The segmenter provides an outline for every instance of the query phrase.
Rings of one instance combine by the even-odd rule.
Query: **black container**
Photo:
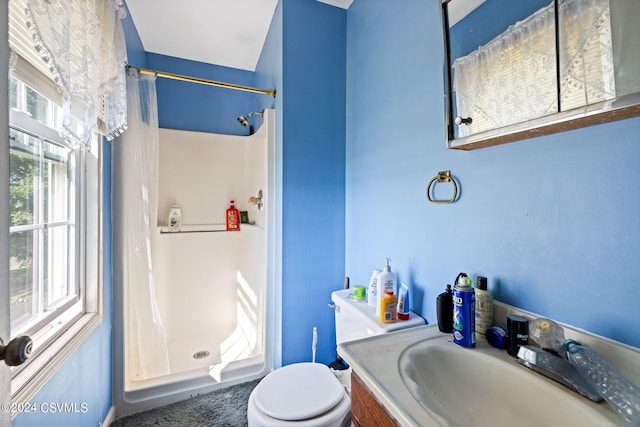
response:
[[[453,333],[453,295],[451,285],[447,285],[447,289],[437,297],[437,321],[440,332]]]
[[[529,326],[528,319],[522,316],[513,314],[509,314],[507,317],[507,351],[509,355],[516,357],[520,346],[528,344]]]

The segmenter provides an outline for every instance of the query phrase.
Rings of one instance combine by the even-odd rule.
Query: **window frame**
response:
[[[103,318],[102,273],[102,208],[103,192],[102,137],[97,135],[89,148],[75,148],[76,170],[75,194],[69,194],[68,197],[76,197],[75,206],[75,238],[77,250],[74,269],[77,281],[77,299],[62,304],[56,314],[33,324],[29,329],[34,343],[32,355],[23,365],[11,368],[11,385],[12,403],[28,403],[43,386],[101,323]],[[37,138],[68,146],[55,130],[39,122],[20,111],[9,110],[9,128],[31,135]],[[19,61],[20,71],[11,75],[25,85],[42,94],[46,89],[42,91],[33,84],[53,85],[52,81],[43,78],[42,74],[25,61]],[[24,74],[31,75],[31,81],[26,82],[19,77]],[[40,326],[37,332],[33,333],[35,326]]]
[[[32,316],[15,330],[12,324],[11,338],[20,335],[36,335],[49,323],[66,311],[78,305],[77,310],[84,311],[81,278],[86,245],[82,238],[83,212],[84,199],[82,187],[84,178],[78,179],[78,175],[83,175],[82,152],[69,147],[57,133],[52,133],[50,128],[39,123],[25,114],[14,110],[10,115],[10,129],[14,130],[39,141],[40,145],[51,143],[69,149],[72,154],[75,165],[74,175],[71,179],[75,181],[76,185],[80,184],[82,188],[74,190],[74,194],[69,193],[68,198],[75,198],[71,205],[74,209],[67,221],[58,221],[36,217],[31,224],[10,226],[10,234],[26,231],[32,231],[41,234],[40,239],[44,239],[44,232],[54,227],[66,226],[75,229],[67,240],[68,247],[65,256],[67,270],[66,285],[67,289],[72,289],[72,294],[66,296],[55,302],[42,302],[41,307],[43,311]],[[31,288],[38,288],[37,299],[43,298],[39,292],[44,292],[46,287],[51,289],[52,285],[48,280],[46,285],[39,283]],[[41,147],[38,153],[34,153],[41,165],[46,164],[46,157],[40,154]],[[34,249],[38,257],[42,258],[45,250],[43,246]],[[40,276],[43,262],[38,262],[39,270],[34,272],[33,276]],[[33,196],[37,200],[44,197],[44,190],[35,190],[41,193]],[[73,261],[69,261],[69,255],[73,255]],[[39,170],[38,175],[42,177],[43,171]],[[10,147],[10,153],[17,148]]]

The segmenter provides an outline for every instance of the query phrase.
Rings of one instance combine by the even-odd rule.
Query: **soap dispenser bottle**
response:
[[[391,291],[394,295],[396,293],[397,279],[395,274],[391,271],[390,266],[390,258],[386,258],[386,265],[383,270],[378,277],[377,283],[378,299],[376,315],[379,317],[382,311],[382,297],[387,291]]]
[[[451,284],[448,284],[445,292],[441,293],[437,298],[437,323],[440,331],[446,333],[453,333],[453,296]]]

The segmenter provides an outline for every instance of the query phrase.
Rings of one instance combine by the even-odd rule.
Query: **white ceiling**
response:
[[[140,36],[145,51],[185,59],[251,71],[255,70],[278,0],[125,0],[133,21]],[[354,0],[317,0],[346,10]]]
[[[464,1],[458,0],[452,1],[447,6],[448,10],[449,26],[453,26],[459,21],[483,3],[486,1],[484,0],[466,0]]]

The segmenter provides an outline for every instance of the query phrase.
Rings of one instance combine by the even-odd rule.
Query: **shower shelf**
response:
[[[235,230],[233,231],[226,230],[226,224],[203,224],[199,225],[183,225],[180,231],[174,232],[169,231],[168,226],[162,226],[158,227],[160,230],[160,234],[173,234],[196,233],[223,232],[235,232]],[[243,223],[240,228],[240,230],[247,228],[258,228],[255,224],[251,224]]]

